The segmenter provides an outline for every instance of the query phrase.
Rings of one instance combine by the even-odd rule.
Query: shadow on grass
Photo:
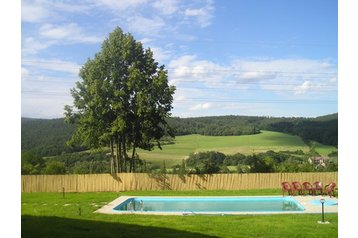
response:
[[[30,237],[54,237],[52,238],[61,237],[69,238],[74,237],[78,238],[85,237],[112,238],[125,238],[134,237],[138,238],[147,237],[157,237],[204,238],[217,237],[215,236],[210,236],[192,232],[159,227],[141,226],[137,225],[89,220],[74,219],[50,216],[35,216],[23,215],[21,219],[21,238]]]

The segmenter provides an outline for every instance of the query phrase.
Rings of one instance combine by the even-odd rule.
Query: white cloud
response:
[[[81,13],[88,14],[90,10],[94,8],[97,5],[87,1],[82,3],[66,2],[46,0],[22,0],[21,9],[21,20],[25,22],[35,23],[39,23],[47,21],[51,21],[63,18],[63,12],[70,13]]]
[[[178,95],[178,93],[175,93],[174,97],[174,101],[176,102],[180,102],[186,99],[186,97],[182,95]]]
[[[295,87],[295,91],[294,94],[303,94],[307,92],[307,91],[313,87],[311,83],[312,82],[306,81],[302,83],[302,85]]]
[[[309,73],[309,74],[318,73],[335,72],[335,65],[334,65],[328,61],[321,60],[301,59],[293,59],[287,58],[289,59],[261,59],[245,60],[241,59],[233,61],[233,65],[238,69],[241,69],[247,71],[253,71],[269,73],[275,73],[273,74],[280,73],[296,74],[302,73],[302,75]]]
[[[99,43],[103,41],[102,37],[91,36],[85,34],[82,28],[75,23],[70,23],[66,24],[60,25],[47,24],[43,24],[39,29],[39,37],[26,37],[23,41],[22,50],[22,54],[26,55],[30,55],[37,54],[39,51],[44,50],[54,45],[67,44],[83,43],[90,44]]]
[[[159,47],[151,47],[151,49],[153,52],[154,58],[159,64],[163,64],[164,61],[169,59],[171,56],[171,51],[163,49]]]
[[[75,43],[98,43],[102,41],[101,37],[88,36],[84,34],[82,28],[80,27],[75,23],[70,23],[68,24],[60,25],[46,24],[42,25],[39,31],[40,36],[50,39],[55,40],[62,40],[69,41]]]
[[[143,44],[147,44],[154,41],[154,39],[145,37],[145,38],[140,39],[139,41]]]
[[[155,43],[154,39],[150,38],[144,38],[140,40],[139,41],[143,44],[143,48],[149,48],[152,50],[154,59],[160,64],[164,64],[166,60],[170,59],[171,58],[173,53],[171,49],[173,45],[169,44],[165,45],[166,46],[160,47],[156,46]]]
[[[56,12],[61,12],[76,13],[89,14],[91,10],[97,6],[96,2],[92,3],[88,1],[79,1],[79,3],[72,1],[65,2],[48,0],[46,3],[49,9],[52,9],[58,11]]]
[[[262,98],[261,95],[271,95],[269,100],[284,100],[297,100],[304,99],[311,100],[313,96],[331,98],[337,93],[337,89],[336,82],[332,82],[332,78],[336,75],[336,65],[327,61],[304,59],[260,59],[256,60],[248,59],[241,59],[235,60],[228,64],[222,65],[211,61],[198,59],[195,55],[184,55],[170,61],[168,66],[169,72],[169,79],[172,84],[176,85],[177,91],[185,100],[175,100],[176,104],[180,104],[182,108],[190,108],[191,111],[202,109],[206,106],[208,102],[224,104],[240,102],[243,103],[258,98]],[[205,101],[196,105],[192,106],[196,101]]]
[[[137,33],[145,35],[149,35],[153,36],[156,35],[164,29],[165,23],[164,21],[161,17],[157,16],[152,17],[154,18],[149,18],[138,15],[134,17],[128,18],[127,23],[131,31],[137,32]]]
[[[79,28],[76,23],[71,23],[61,26],[55,26],[51,24],[46,24],[42,26],[41,25],[40,32],[39,30],[41,36],[54,39],[61,39],[69,37],[73,32],[77,32],[79,29]]]
[[[235,76],[236,80],[255,80],[259,81],[273,79],[282,78],[291,80],[301,80],[307,77],[314,77],[318,79],[326,79],[327,81],[334,82],[336,78],[336,65],[327,61],[304,59],[264,59],[252,60],[240,59],[232,61],[230,64],[222,65],[206,60],[198,60],[196,55],[184,55],[172,60],[169,65],[173,70],[174,76],[178,75],[181,76],[181,69],[185,69],[186,72],[197,77],[203,73],[207,76],[213,73],[221,75],[219,76],[228,75]]]
[[[251,71],[242,71],[244,72],[239,72],[235,73],[237,79],[241,81],[254,82],[259,81],[265,78],[274,78],[275,76],[273,73],[269,72]]]
[[[46,60],[47,59],[30,58],[26,59],[22,59],[22,73],[21,90],[22,116],[25,116],[41,118],[46,118],[63,117],[63,108],[65,104],[71,104],[73,100],[70,93],[70,88],[74,87],[78,77],[79,65],[73,62],[56,59]]]
[[[36,22],[40,22],[49,17],[50,16],[50,12],[43,6],[39,5],[36,5],[27,1],[22,1],[21,10],[21,15],[22,21],[36,23]]]
[[[156,0],[152,1],[144,0],[127,1],[105,0],[100,0],[98,5],[111,9],[115,14],[115,18],[111,22],[121,25],[122,27],[130,32],[138,34],[145,38],[149,37],[158,39],[167,36],[178,38],[193,38],[192,36],[184,34],[180,32],[183,26],[198,27],[196,26],[205,27],[210,25],[214,15],[214,6],[213,1],[209,0],[190,2],[192,1],[166,0]]]
[[[332,77],[330,80],[330,82],[334,83],[337,82],[338,78],[336,77]]]
[[[255,76],[251,82],[255,82],[262,90],[271,91],[278,94],[295,95],[322,93],[334,93],[337,89],[336,84],[329,79],[336,77],[337,66],[327,60],[295,59],[261,59],[259,60],[238,60],[233,62],[232,66],[234,69],[238,69],[238,74],[235,82],[238,84],[246,83],[245,78],[239,77],[248,72],[257,72],[251,74]]]
[[[163,14],[164,15],[170,15],[178,11],[179,7],[178,6],[178,1],[176,0],[158,0],[153,3],[153,7],[159,11],[159,13]]]
[[[296,95],[308,93],[317,92],[327,92],[326,88],[325,86],[327,85],[320,83],[315,83],[315,84],[309,81],[305,81],[300,85],[294,88],[294,94]],[[332,88],[335,86],[331,85],[331,89]],[[333,90],[329,90],[327,91],[331,91]]]
[[[59,118],[64,116],[64,106],[67,104],[72,104],[73,100],[69,92],[68,95],[52,95],[30,94],[22,94],[21,107],[21,114],[23,117],[44,118]]]
[[[194,55],[185,55],[172,60],[171,60],[168,66],[170,71],[169,78],[171,82],[176,83],[188,82],[189,81],[193,83],[198,82],[204,83],[207,86],[216,86],[225,79],[227,74],[225,67],[210,61],[204,60],[197,60],[197,57]]]
[[[215,9],[214,6],[214,5],[212,0],[207,0],[205,6],[200,8],[188,8],[184,11],[184,15],[188,18],[192,18],[196,19],[200,26],[203,27],[209,26],[213,17],[213,13]]]
[[[23,40],[22,50],[22,54],[26,55],[29,54],[29,55],[36,54],[41,50],[43,50],[55,44],[56,44],[57,41],[52,40],[40,41],[32,37],[28,37]]]
[[[31,66],[32,71],[36,71],[36,72],[40,70],[54,71],[68,73],[77,76],[79,71],[80,67],[77,63],[55,59],[48,60],[46,59],[23,59],[22,61],[22,65],[24,65],[28,67],[29,69]]]
[[[126,10],[130,8],[140,7],[141,6],[148,2],[148,0],[94,0],[93,2],[99,5],[101,5],[113,10],[122,11]]]
[[[189,110],[193,111],[198,110],[202,110],[209,109],[213,107],[213,104],[209,102],[205,103],[203,103],[197,104],[189,108]]]

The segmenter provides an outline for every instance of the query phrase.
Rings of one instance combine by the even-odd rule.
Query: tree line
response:
[[[64,118],[52,119],[41,119],[21,118],[21,152],[31,151],[37,155],[42,157],[47,156],[59,155],[63,153],[68,153],[85,150],[87,148],[80,146],[67,146],[66,143],[71,137],[75,129],[75,125],[71,125],[64,122]]]
[[[180,163],[170,167],[166,167],[165,162],[160,166],[154,165],[138,158],[136,172],[145,173],[157,173],[186,174],[203,174],[226,173],[261,173],[284,172],[327,172],[338,171],[338,156],[337,152],[329,154],[330,161],[324,166],[313,164],[307,159],[318,155],[313,147],[309,152],[305,153],[301,150],[295,151],[282,151],[278,152],[270,151],[249,155],[238,153],[231,155],[226,155],[220,152],[210,151],[195,153],[190,154],[188,159],[184,160]],[[110,173],[110,152],[103,150],[97,150],[95,151],[89,151],[65,154],[47,158],[43,158],[38,156],[31,151],[22,153],[21,173],[25,175],[30,174],[83,174]]]
[[[314,171],[325,172],[338,171],[338,161],[336,155],[332,154],[329,162],[324,166],[313,164],[307,159],[312,156],[312,151],[306,154],[300,150],[295,152],[289,151],[283,151],[279,152],[269,151],[261,153],[249,155],[246,155],[239,153],[232,155],[226,155],[220,152],[213,151],[194,153],[190,155],[186,161],[186,165],[191,168],[187,170],[189,173],[200,174],[227,173],[233,172],[227,167],[235,167],[234,173],[263,173],[286,172],[316,172]]]
[[[182,135],[194,134],[209,135],[219,135],[223,136],[232,135],[246,135],[258,133],[258,130],[268,130],[282,132],[300,136],[304,141],[308,142],[312,140],[329,145],[337,146],[338,142],[338,114],[332,114],[324,117],[312,118],[293,118],[257,117],[235,116],[202,117],[194,118],[185,118],[171,117],[166,119],[168,124],[175,136]],[[22,118],[21,143],[21,149],[23,152],[31,150],[40,156],[52,156],[80,151],[89,149],[87,147],[73,144],[72,146],[66,145],[66,141],[70,139],[75,130],[75,125],[65,123],[64,118],[52,119],[34,119]],[[175,140],[167,136],[168,140],[175,144]]]
[[[313,140],[327,145],[338,146],[338,113],[315,118],[280,117],[239,116],[224,116],[208,117],[186,118],[168,118],[168,123],[173,129],[175,135],[181,135],[196,134],[216,136],[243,135],[257,134],[261,130],[265,130],[281,132],[299,136],[307,143]]]

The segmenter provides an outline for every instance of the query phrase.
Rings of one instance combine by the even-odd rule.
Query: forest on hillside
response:
[[[180,118],[176,117],[168,118],[167,122],[173,130],[174,135],[181,135],[196,134],[216,136],[243,135],[257,134],[262,130],[267,130],[281,132],[299,136],[307,143],[312,140],[328,145],[338,146],[338,113],[315,118],[258,117],[252,116],[224,116],[189,118]],[[65,153],[70,153],[85,150],[86,148],[79,146],[66,147],[66,141],[69,140],[75,129],[74,125],[65,123],[63,118],[53,119],[36,119],[22,118],[21,123],[21,152],[31,151],[40,157],[59,155]]]
[[[293,117],[289,118],[283,117],[266,117],[244,116],[223,116],[209,117],[187,118],[169,118],[168,123],[174,130],[174,135],[180,135],[197,134],[214,136],[245,135],[256,134],[260,132],[260,130],[265,130],[281,132],[299,136],[307,143],[312,140],[328,145],[337,146],[338,144],[338,114],[331,114],[325,116],[314,118],[299,118]]]
[[[63,118],[53,119],[39,119],[21,118],[21,152],[31,151],[40,156],[48,156],[59,155],[65,153],[80,151],[86,149],[81,147],[70,147],[66,146],[66,142],[70,139],[75,129],[74,125],[65,123]]]

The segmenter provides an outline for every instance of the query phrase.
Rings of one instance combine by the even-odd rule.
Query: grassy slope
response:
[[[224,216],[161,216],[139,215],[109,215],[93,213],[97,208],[123,194],[115,193],[71,193],[62,198],[61,193],[22,193],[22,237],[136,237],[140,238],[145,237],[265,237],[338,237],[338,214],[326,214],[326,220],[330,221],[330,225],[319,225],[320,215],[264,215]],[[148,191],[126,192],[125,195],[195,195],[199,196],[212,195],[277,195],[281,194],[280,190],[248,190],[244,191]],[[79,207],[81,207],[81,215],[79,215]]]
[[[177,136],[175,144],[163,146],[163,150],[157,149],[150,151],[139,150],[140,157],[156,164],[161,164],[163,160],[166,160],[166,165],[169,166],[176,164],[180,164],[181,160],[186,158],[191,152],[208,151],[219,151],[228,154],[240,153],[249,154],[263,152],[270,150],[278,151],[291,150],[289,151],[299,150],[308,151],[308,146],[304,143],[300,137],[278,132],[268,131],[262,131],[262,133],[254,135],[232,136],[209,136],[197,135]],[[316,145],[317,151],[325,155],[336,149],[331,146],[325,146],[318,143]]]
[[[323,155],[327,155],[334,151],[338,151],[337,150],[335,147],[327,145],[324,145],[317,142],[314,142],[315,147],[316,145],[316,150],[319,154]]]

